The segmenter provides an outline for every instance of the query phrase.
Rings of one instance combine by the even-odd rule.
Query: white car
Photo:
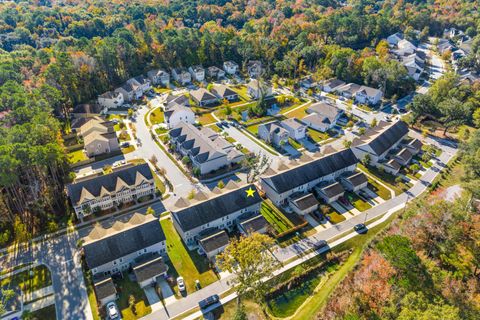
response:
[[[179,291],[185,291],[186,287],[185,286],[184,278],[180,276],[180,277],[177,278],[177,283]]]
[[[119,310],[118,309],[115,303],[116,302],[109,302],[106,306],[108,319],[121,319]]]

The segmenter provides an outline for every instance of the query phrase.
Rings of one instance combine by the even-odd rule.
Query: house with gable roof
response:
[[[142,197],[155,194],[155,186],[153,176],[148,164],[144,163],[136,166],[129,165],[113,169],[112,173],[93,176],[89,176],[84,179],[78,180],[67,186],[67,193],[78,219],[85,217],[98,210],[105,210],[126,203],[137,200]]]

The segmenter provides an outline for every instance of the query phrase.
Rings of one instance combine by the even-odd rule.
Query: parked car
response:
[[[199,304],[200,308],[202,309],[206,309],[206,308],[219,302],[220,300],[220,299],[218,295],[213,295],[209,297],[208,297],[205,299],[200,301]]]
[[[328,245],[327,241],[323,240],[321,240],[315,244],[315,249],[319,249],[324,247]]]
[[[129,142],[125,142],[121,144],[121,147],[125,148],[130,146],[130,143]]]
[[[361,223],[359,224],[358,224],[354,226],[354,230],[358,232],[361,231],[365,230],[366,228],[365,224]]]
[[[121,319],[119,310],[118,309],[115,303],[116,302],[109,302],[106,306],[108,319]]]
[[[180,292],[181,290],[181,292],[186,290],[185,281],[184,283],[184,278],[180,276],[180,277],[177,278],[177,285]]]

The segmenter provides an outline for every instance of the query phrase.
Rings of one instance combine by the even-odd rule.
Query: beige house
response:
[[[95,131],[84,137],[84,148],[87,156],[91,157],[120,150],[120,148],[117,137],[115,132],[105,133],[100,133]]]

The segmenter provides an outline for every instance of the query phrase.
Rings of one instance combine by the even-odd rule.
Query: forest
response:
[[[21,239],[43,229],[54,230],[70,218],[64,195],[64,186],[71,178],[65,159],[61,133],[68,129],[69,111],[77,104],[87,102],[131,77],[141,74],[155,67],[169,68],[196,64],[219,65],[225,60],[233,60],[244,65],[250,58],[264,61],[268,77],[275,75],[287,78],[291,85],[300,77],[310,73],[319,80],[335,76],[343,80],[381,87],[387,97],[401,97],[413,88],[413,81],[406,76],[404,68],[385,54],[385,36],[401,30],[409,37],[425,38],[430,35],[441,35],[446,26],[455,26],[476,38],[473,55],[478,55],[480,22],[476,1],[463,0],[399,1],[351,0],[344,2],[333,0],[230,0],[151,0],[137,1],[71,0],[67,1],[32,0],[0,3],[0,165],[2,169],[0,175],[0,245],[14,237]],[[470,57],[465,63],[475,64],[478,60]]]
[[[416,203],[400,216],[387,231],[366,250],[361,261],[354,271],[337,287],[333,294],[336,298],[330,300],[320,319],[398,319],[402,320],[433,319],[478,319],[480,311],[480,202],[474,199],[480,195],[480,173],[478,161],[478,155],[480,148],[480,131],[477,130],[463,145],[460,158],[454,163],[455,168],[464,168],[451,175],[461,175],[463,183],[469,191],[462,197],[450,202],[444,200],[444,191],[441,187],[430,196]],[[451,176],[449,180],[456,179]]]

